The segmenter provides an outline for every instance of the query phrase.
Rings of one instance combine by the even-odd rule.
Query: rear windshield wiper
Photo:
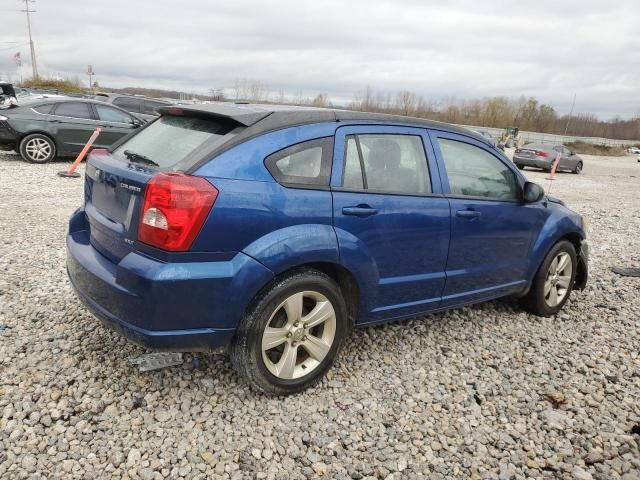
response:
[[[154,166],[159,166],[159,164],[145,156],[129,150],[125,150],[124,153],[125,156],[129,161],[134,162],[146,164]]]

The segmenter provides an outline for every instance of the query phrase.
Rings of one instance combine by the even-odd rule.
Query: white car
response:
[[[636,147],[629,147],[627,151],[632,154],[640,154],[640,148]]]

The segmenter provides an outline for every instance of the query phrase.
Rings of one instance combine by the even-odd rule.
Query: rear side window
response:
[[[123,143],[114,150],[114,155],[124,161],[128,161],[125,151],[143,156],[157,164],[154,169],[179,171],[181,163],[191,155],[200,152],[212,151],[216,146],[227,141],[226,135],[236,126],[226,122],[205,118],[165,115],[156,120]]]
[[[333,144],[333,137],[326,137],[305,142],[291,146],[273,154],[265,159],[265,165],[273,177],[280,183],[290,186],[324,187],[329,185]]]
[[[366,190],[383,193],[392,193],[412,195],[418,195],[431,193],[431,184],[427,161],[421,137],[414,135],[373,134],[347,136],[345,148],[345,162],[342,186],[347,189]]]
[[[489,199],[506,200],[517,200],[519,195],[518,185],[515,174],[503,163],[497,158],[481,148],[465,143],[453,140],[439,138],[438,141],[447,173],[451,192],[454,195],[477,197],[484,197]]]
[[[56,116],[60,116],[73,118],[88,119],[93,119],[93,116],[89,107],[89,104],[85,103],[77,102],[66,102],[57,104],[54,113]]]
[[[49,114],[53,108],[54,104],[44,104],[46,105],[42,105],[32,108],[39,113],[44,114]]]
[[[112,103],[117,106],[129,112],[140,113],[142,101],[143,100],[129,97],[117,97]]]

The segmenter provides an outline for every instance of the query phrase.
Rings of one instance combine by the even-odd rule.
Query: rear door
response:
[[[135,128],[135,119],[132,115],[110,106],[97,103],[93,104],[99,125],[102,130],[95,143],[95,147],[101,147],[105,148],[109,147],[123,137],[131,133]]]
[[[49,118],[49,122],[57,141],[58,151],[60,155],[71,155],[79,153],[93,132],[99,126],[89,102],[68,101],[56,104]]]
[[[448,201],[442,196],[439,175],[425,129],[384,126],[350,126],[337,129],[335,142],[332,180],[334,223],[340,249],[341,263],[366,281],[362,286],[362,322],[369,322],[411,315],[438,308],[445,282],[445,268],[449,241],[450,213]]]
[[[451,306],[496,297],[522,288],[526,283],[525,277],[532,238],[541,227],[543,220],[541,210],[534,205],[521,202],[521,179],[514,168],[492,148],[469,137],[437,131],[430,131],[442,177],[443,188],[451,205],[451,239],[446,269],[447,279],[442,306]]]

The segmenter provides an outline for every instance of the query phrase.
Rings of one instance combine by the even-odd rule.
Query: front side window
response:
[[[111,107],[97,104],[95,105],[99,120],[110,122],[119,123],[130,124],[132,120],[132,117],[121,111]]]
[[[413,195],[418,195],[431,193],[431,184],[427,162],[421,137],[414,135],[371,134],[347,136],[345,150],[345,163],[342,187],[349,189],[361,189],[384,193],[393,193]]]
[[[155,163],[160,170],[180,170],[180,163],[198,149],[204,148],[207,152],[213,150],[217,145],[226,141],[225,135],[233,129],[232,125],[213,119],[166,115],[160,118],[140,131],[114,150],[114,155],[124,161],[128,160],[125,151],[145,157]]]
[[[117,106],[129,112],[140,113],[142,101],[143,100],[129,97],[117,97],[112,103]]]
[[[93,119],[93,116],[87,103],[77,102],[65,102],[57,105],[54,114],[57,116],[85,119]]]
[[[315,186],[320,187],[329,185],[333,144],[333,137],[326,137],[305,142],[291,146],[269,156],[265,160],[265,164],[270,173],[277,181],[286,185],[299,186]]]
[[[449,180],[451,194],[455,195],[477,197],[484,197],[489,199],[508,200],[517,200],[519,191],[515,174],[503,163],[497,158],[483,149],[467,143],[442,138],[438,138],[438,142]]]

